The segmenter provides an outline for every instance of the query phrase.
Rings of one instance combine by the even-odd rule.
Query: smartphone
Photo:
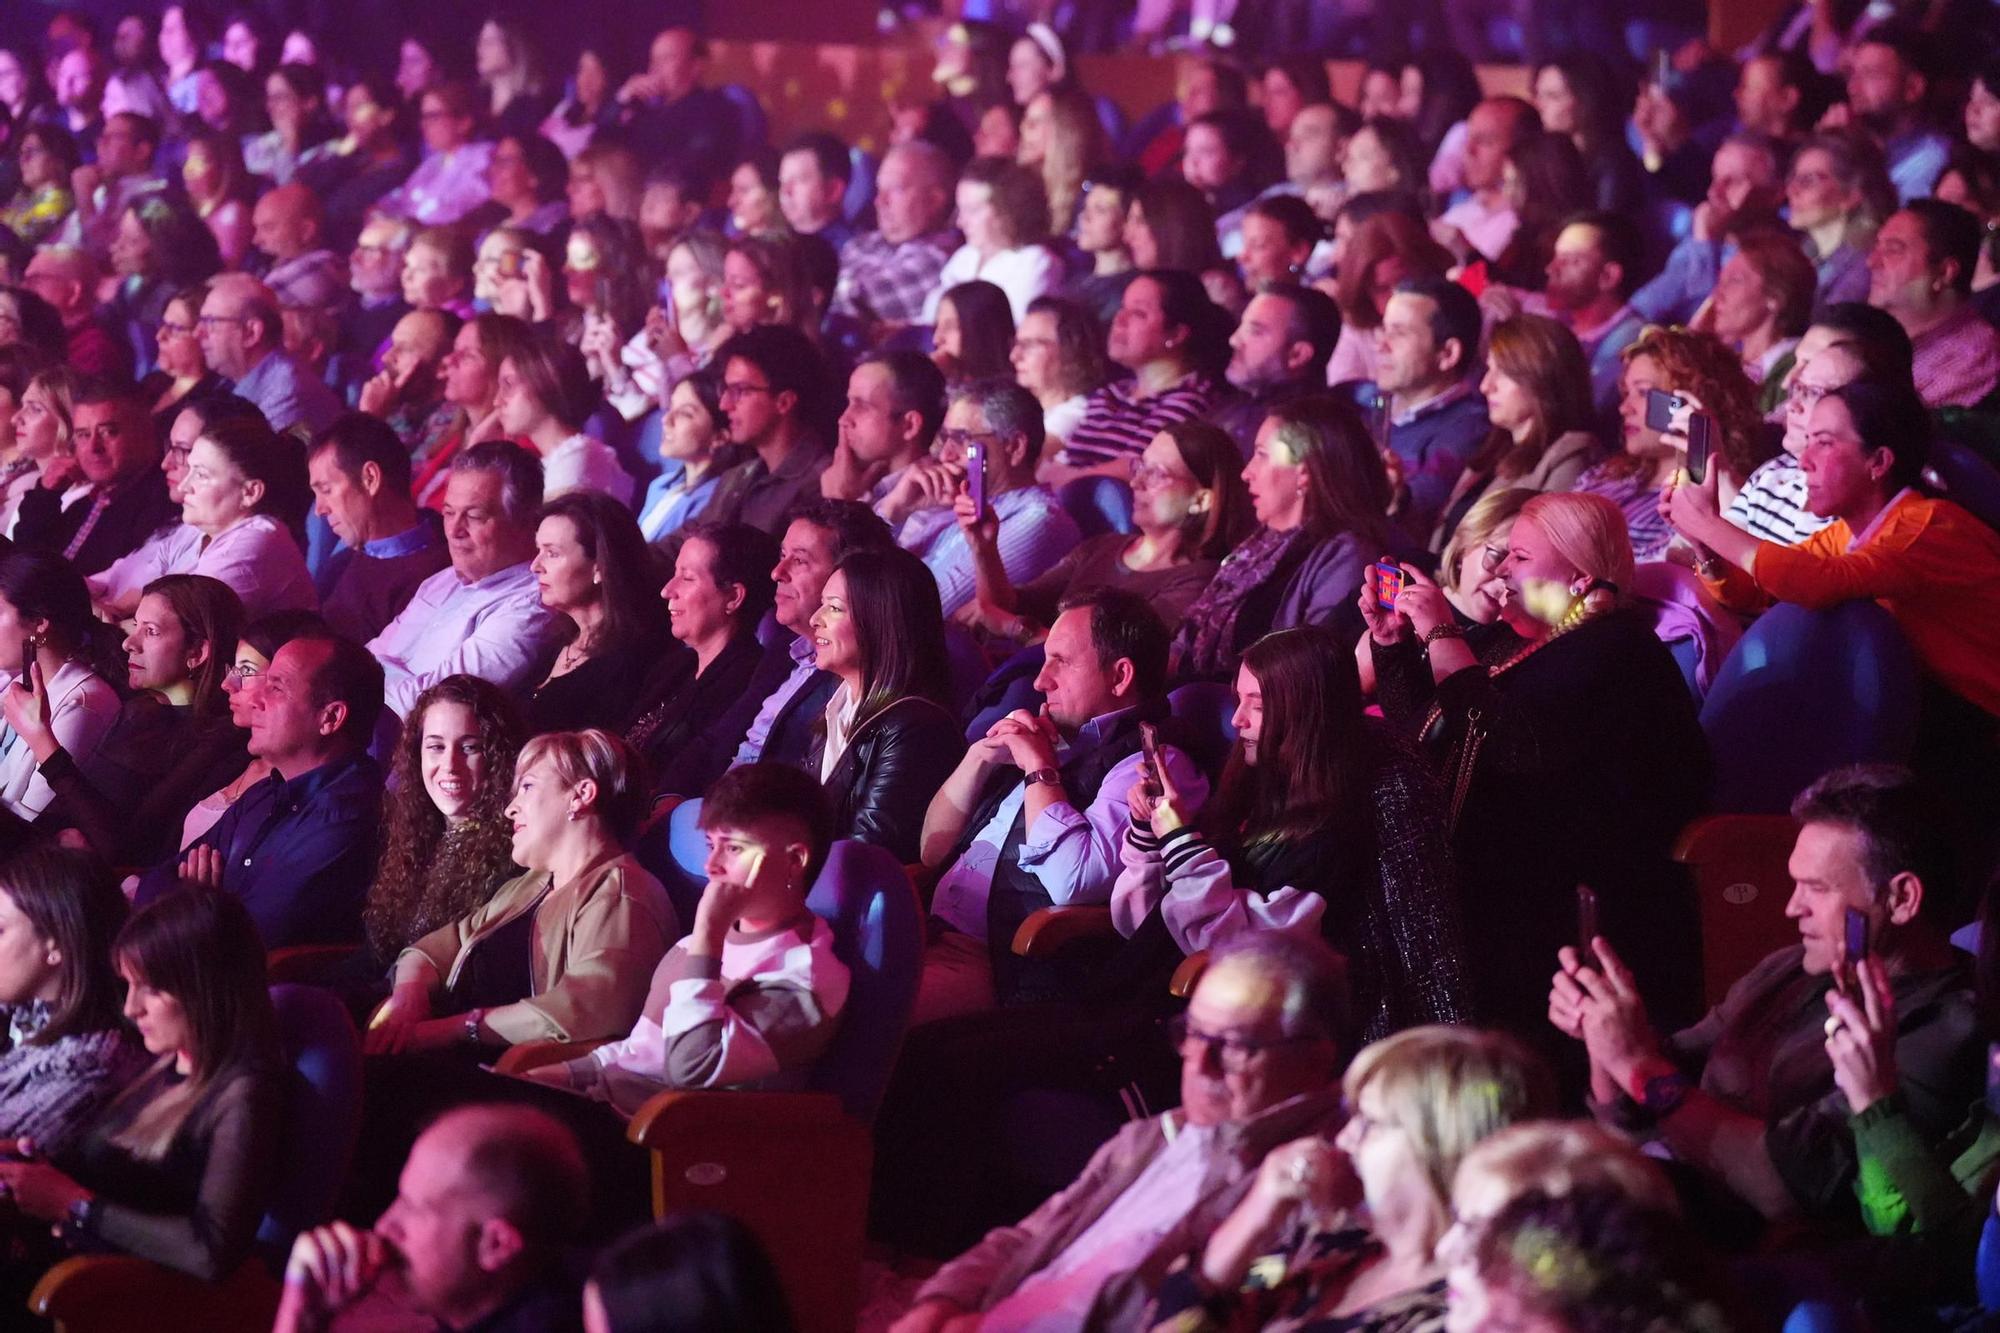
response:
[[[1581,964],[1595,969],[1599,966],[1594,950],[1594,942],[1600,933],[1598,899],[1593,890],[1583,885],[1578,885],[1575,890],[1577,918],[1577,948]]]
[[[1376,601],[1379,608],[1385,610],[1394,610],[1397,597],[1406,585],[1407,577],[1400,565],[1392,561],[1385,560],[1374,563],[1372,567],[1376,576]]]
[[[1159,775],[1162,769],[1156,726],[1151,723],[1140,723],[1140,738],[1142,757],[1142,772],[1141,781],[1147,785],[1156,799],[1162,790]]]
[[[1713,418],[1707,412],[1690,412],[1688,420],[1688,445],[1686,457],[1686,470],[1690,481],[1698,485],[1705,483],[1711,455],[1714,426]]]
[[[987,511],[986,494],[986,445],[977,442],[967,445],[965,462],[968,493],[973,503],[977,515],[984,516]]]
[[[1664,433],[1672,428],[1674,415],[1686,406],[1686,401],[1676,394],[1666,390],[1654,389],[1648,391],[1645,421],[1646,426],[1653,431]]]
[[[1990,1043],[1988,1049],[1988,1059],[1986,1085],[1986,1102],[1989,1112],[2000,1116],[2000,1043]]]
[[[499,260],[499,276],[506,279],[513,279],[523,276],[525,267],[525,250],[515,250],[504,253]]]
[[[1845,913],[1844,948],[1844,962],[1850,970],[1868,957],[1870,948],[1869,923],[1866,914],[1850,907]]]
[[[26,693],[32,694],[34,689],[33,666],[36,654],[34,639],[26,636],[21,640],[19,678],[19,682]]]

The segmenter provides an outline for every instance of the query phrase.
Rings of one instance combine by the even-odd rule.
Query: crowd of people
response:
[[[2000,1002],[1986,913],[2000,824],[2000,48],[1932,6],[1799,4],[1739,53],[1689,42],[1643,68],[1596,47],[1529,65],[1518,97],[1439,46],[1368,61],[1350,106],[1318,56],[1183,55],[1173,102],[1129,122],[1045,22],[942,27],[932,80],[896,92],[859,144],[814,126],[772,136],[755,88],[716,81],[701,34],[669,23],[640,51],[588,33],[555,52],[502,10],[450,41],[418,29],[378,68],[319,31],[174,4],[13,25],[0,48],[0,828],[0,1299],[11,1311],[62,1254],[115,1250],[214,1282],[259,1259],[284,1274],[283,1333],[399,1308],[455,1329],[788,1329],[774,1256],[729,1218],[652,1213],[628,1121],[663,1090],[809,1088],[852,1014],[859,959],[812,896],[850,841],[907,867],[925,929],[874,1130],[873,1238],[923,1283],[883,1319],[901,1333],[970,1329],[1847,1330],[1975,1327],[2000,1315],[2000,1112],[1982,1099]],[[1767,611],[1866,603],[1916,664],[1913,733],[1791,789],[1791,943],[1718,980],[1679,840],[1732,778],[1701,705]],[[272,1239],[291,1073],[274,977],[335,995],[360,1034],[359,1145],[325,1225]],[[1024,945],[1049,909],[1098,908],[1066,949]],[[1837,660],[1793,687],[1836,709],[1855,696]]]

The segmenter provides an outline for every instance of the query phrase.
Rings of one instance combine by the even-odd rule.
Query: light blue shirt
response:
[[[234,393],[260,408],[273,430],[281,432],[302,421],[315,436],[345,410],[338,396],[323,380],[305,371],[283,350],[274,350],[249,370],[234,386]]]
[[[814,648],[809,638],[802,635],[796,637],[788,650],[795,666],[782,683],[766,698],[752,722],[733,760],[733,765],[756,763],[761,759],[764,747],[778,716],[790,702],[816,673]]]
[[[1016,588],[1046,572],[1081,541],[1080,531],[1050,489],[1037,485],[1003,491],[989,501],[999,523],[997,542],[1002,564]],[[898,545],[921,556],[938,582],[943,613],[947,618],[972,600],[977,590],[973,552],[950,506],[934,506],[909,515],[897,536]]]
[[[419,694],[447,676],[462,673],[484,678],[502,689],[518,693],[532,683],[554,653],[559,618],[541,604],[537,580],[528,562],[519,563],[472,583],[466,581],[450,566],[421,583],[406,608],[366,646],[384,666],[386,704],[399,717],[406,717]]]

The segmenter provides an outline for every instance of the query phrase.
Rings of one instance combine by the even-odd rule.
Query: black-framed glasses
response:
[[[1173,1016],[1166,1025],[1170,1046],[1185,1059],[1215,1060],[1225,1072],[1242,1072],[1258,1057],[1274,1049],[1319,1040],[1310,1036],[1282,1037],[1266,1041],[1258,1041],[1236,1034],[1214,1034],[1205,1032],[1193,1026],[1186,1013]]]
[[[997,433],[992,431],[972,431],[960,429],[941,429],[936,436],[937,443],[942,447],[953,448],[963,451],[975,442],[992,441],[998,438]]]
[[[749,395],[772,392],[771,386],[742,382],[725,382],[721,387],[719,398],[724,401],[730,401]]]

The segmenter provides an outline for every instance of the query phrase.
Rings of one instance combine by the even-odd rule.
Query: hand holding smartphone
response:
[[[1577,951],[1580,965],[1599,970],[1600,964],[1594,949],[1594,942],[1599,936],[1600,932],[1598,899],[1593,890],[1583,885],[1578,885],[1575,890],[1577,917]]]
[[[32,637],[25,637],[21,640],[19,682],[24,691],[32,695],[35,691],[36,644]]]
[[[1868,917],[1858,909],[1848,908],[1845,913],[1842,959],[1835,972],[1836,984],[1842,995],[1858,994],[1859,979],[1857,970],[1859,963],[1869,956],[1871,942]]]
[[[1162,769],[1156,727],[1153,723],[1141,723],[1140,734],[1142,756],[1141,781],[1153,801],[1157,802],[1163,794],[1163,786],[1160,779]]]
[[[966,485],[976,513],[981,519],[987,514],[986,470],[986,445],[975,442],[967,445],[965,458],[966,476]]]
[[[1394,561],[1385,560],[1374,563],[1371,567],[1374,573],[1376,605],[1384,611],[1395,611],[1397,598],[1407,583],[1407,576],[1401,566]]]
[[[1686,421],[1687,456],[1686,467],[1689,479],[1696,484],[1705,484],[1715,431],[1714,418],[1708,413],[1694,409],[1690,400],[1670,391],[1655,389],[1648,391],[1645,422],[1648,428],[1664,435],[1675,433],[1678,418],[1684,413]]]

